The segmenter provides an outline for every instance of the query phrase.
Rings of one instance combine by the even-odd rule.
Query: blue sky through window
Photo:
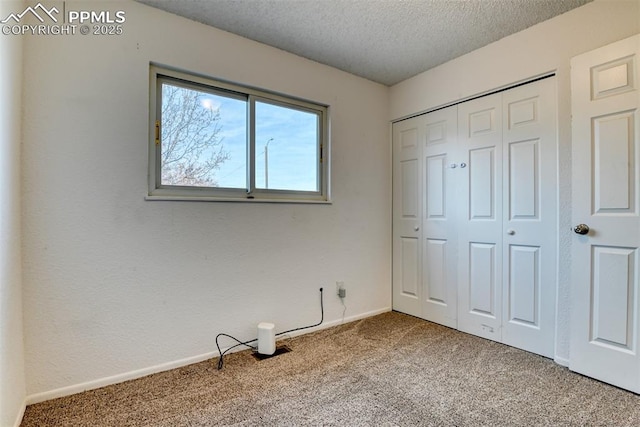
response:
[[[326,107],[310,102],[234,85],[199,78],[195,81],[190,81],[190,76],[176,71],[163,70],[167,75],[156,72],[155,85],[158,89],[154,111],[156,121],[156,138],[152,140],[150,156],[150,196],[205,197],[212,200],[238,198],[243,200],[264,199],[302,201],[325,201],[326,180],[324,176],[326,169],[320,158],[326,120]]]
[[[231,98],[212,96],[208,98],[215,104],[211,107],[219,108],[220,114],[220,123],[221,129],[219,134],[222,139],[223,148],[230,156],[215,173],[219,187],[232,188],[247,188],[247,175],[246,171],[247,163],[247,102],[245,101]]]
[[[318,140],[319,116],[314,113],[256,101],[256,187],[260,189],[273,189],[299,191],[318,191]],[[222,144],[229,157],[214,174],[219,186],[229,188],[246,188],[246,170],[247,166],[246,103],[239,100],[211,95],[203,101],[203,108],[220,108],[220,119]],[[264,156],[267,150],[269,159]]]
[[[318,172],[317,144],[318,138],[318,115],[312,113],[256,101],[256,187],[260,189],[272,189],[302,191],[318,191],[318,184],[317,180]],[[268,159],[264,154],[268,150]]]

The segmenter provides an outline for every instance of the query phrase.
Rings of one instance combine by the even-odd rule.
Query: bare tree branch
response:
[[[164,84],[162,88],[161,159],[162,183],[170,185],[199,186],[216,187],[217,183],[215,173],[225,161],[230,158],[229,153],[225,151],[219,133],[221,129],[219,108],[215,109],[209,107],[203,102],[208,94],[195,90]]]

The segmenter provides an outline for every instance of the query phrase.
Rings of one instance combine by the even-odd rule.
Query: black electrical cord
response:
[[[218,370],[222,369],[223,365],[223,358],[226,353],[232,349],[237,347],[241,345],[244,345],[250,348],[255,350],[257,348],[248,344],[257,341],[257,339],[249,340],[251,341],[242,342],[234,337],[224,333],[221,333],[217,335],[215,340],[218,351],[220,355],[218,362]],[[228,348],[222,353],[220,349],[219,340],[218,342],[220,336],[225,336],[234,340],[239,343]]]
[[[216,336],[215,340],[218,352],[220,354],[217,369],[221,370],[223,366],[223,358],[226,353],[232,349],[242,345],[246,346],[252,349],[256,350],[256,346],[248,345],[258,340],[257,338],[246,342],[242,342],[234,337],[224,333],[221,333]],[[324,319],[323,296],[323,288],[320,288],[320,298],[321,318],[319,322],[315,324],[307,326],[301,327],[296,328],[275,334],[275,336],[278,336],[301,330],[312,328],[318,326],[322,324]],[[221,352],[219,341],[219,337],[224,336],[235,340],[238,344],[232,346],[228,348],[223,352]]]
[[[315,324],[307,326],[301,327],[296,328],[275,334],[275,336],[278,336],[287,334],[295,331],[307,329],[315,327],[321,325],[323,322],[324,313],[323,304],[323,288],[320,288],[320,300],[321,314],[321,318],[319,322]]]

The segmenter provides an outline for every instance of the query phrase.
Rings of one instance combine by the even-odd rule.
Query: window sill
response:
[[[305,204],[328,205],[333,204],[331,200],[311,200],[307,199],[267,198],[252,198],[226,197],[188,196],[148,195],[144,197],[146,201],[176,201],[199,202],[210,202],[253,203],[266,203]]]

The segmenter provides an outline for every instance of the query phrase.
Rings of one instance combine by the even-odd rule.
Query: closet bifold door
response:
[[[453,106],[424,115],[425,136],[422,159],[424,181],[422,230],[422,318],[453,328],[457,328],[457,280],[456,265],[457,241],[456,212],[457,172],[461,165],[455,162],[457,155],[457,107]]]
[[[557,156],[555,78],[547,78],[502,92],[482,97],[393,124],[393,309],[548,357],[553,357],[555,330],[555,303],[557,287]]]
[[[420,317],[422,312],[421,306],[422,296],[421,279],[422,275],[421,224],[422,210],[421,195],[423,190],[422,185],[421,149],[425,137],[424,116],[413,118],[394,123],[392,129],[393,184],[392,265],[393,270],[392,279],[392,305],[394,310],[415,316]]]
[[[457,107],[454,106],[392,124],[393,126],[393,309],[454,328],[457,328],[457,307],[456,254],[457,248],[455,199],[457,190],[455,172],[458,165],[454,163],[457,146]]]
[[[502,337],[503,343],[549,357],[554,357],[556,279],[557,263],[557,158],[555,78],[549,78],[506,91],[502,93],[503,125],[503,225],[503,326]]]
[[[463,161],[469,165],[461,173],[459,204],[459,300],[458,323],[460,330],[553,358],[555,329],[555,307],[557,272],[557,157],[555,79],[547,78],[542,80],[458,105],[459,141]]]
[[[458,282],[458,330],[501,342],[502,304],[502,174],[503,169],[502,154],[502,109],[501,94],[494,94],[458,105],[458,141],[460,153],[459,159],[467,167],[458,169],[459,176],[458,203],[458,257],[459,261]]]

